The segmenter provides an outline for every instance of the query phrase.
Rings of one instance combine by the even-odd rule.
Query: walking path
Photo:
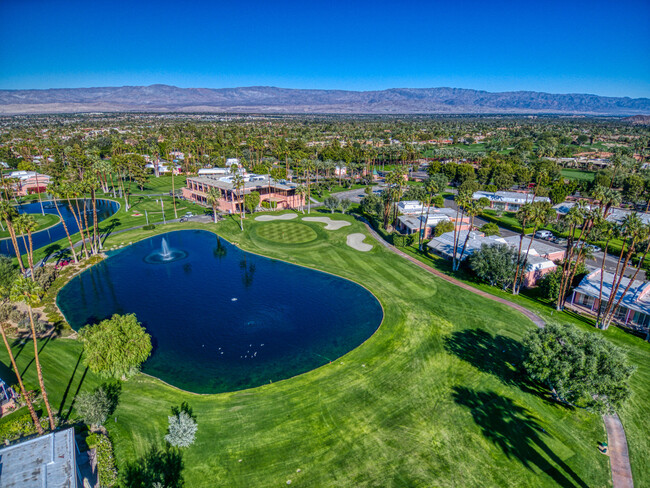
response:
[[[627,441],[623,426],[617,414],[603,416],[608,438],[608,451],[614,488],[634,488],[633,480],[629,458]],[[520,312],[528,318],[538,327],[542,328],[546,325],[541,317],[524,307],[503,298],[485,292],[445,274],[431,267],[398,249],[384,240],[363,218],[363,222],[370,233],[377,241],[391,251],[403,257],[424,270],[428,271],[446,281],[478,295],[503,304]]]
[[[614,488],[633,488],[634,485],[629,458],[627,441],[624,429],[620,420],[617,414],[603,416],[607,432],[608,442],[608,451],[611,467],[613,484]]]

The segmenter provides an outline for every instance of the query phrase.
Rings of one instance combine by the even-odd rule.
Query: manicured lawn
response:
[[[144,191],[134,184],[131,185],[131,192],[145,194],[156,194],[167,193],[172,190],[172,175],[166,175],[157,177],[153,176],[150,176],[144,186]],[[186,186],[186,175],[177,175],[173,177],[174,179],[174,187],[176,191]]]
[[[595,172],[591,171],[586,171],[575,169],[568,169],[566,168],[561,170],[562,176],[568,179],[581,180],[591,182],[594,180]]]
[[[353,225],[337,231],[324,231],[321,224],[293,221],[313,228],[320,238],[301,244],[274,242],[259,236],[261,229],[274,223],[244,220],[244,232],[239,231],[237,219],[191,227],[213,230],[246,250],[334,273],[362,284],[378,297],[386,313],[381,327],[366,343],[336,361],[298,377],[249,390],[215,395],[194,395],[180,391],[142,374],[123,384],[119,407],[107,425],[120,466],[145,452],[150,443],[162,444],[171,407],[187,400],[193,408],[199,424],[196,444],[184,451],[186,486],[285,486],[290,479],[293,486],[531,486],[610,486],[609,460],[598,452],[596,443],[606,438],[600,417],[552,404],[546,392],[526,382],[516,369],[521,360],[520,338],[535,326],[517,312],[446,283],[373,242],[373,250],[364,254],[345,245],[347,234],[366,231],[353,217],[326,213],[332,218],[349,220]],[[648,345],[614,330],[606,333],[611,339],[629,347],[639,370],[633,381],[635,398],[621,415],[626,426],[638,487],[649,481],[641,470],[648,450],[648,429],[643,420],[648,394]],[[83,377],[82,391],[100,382],[80,364],[74,372],[82,347],[72,339],[56,339],[46,345],[42,356],[47,384],[56,409],[66,415]],[[150,231],[139,230],[109,236],[106,246],[129,242],[161,232],[190,227],[186,224],[173,224]],[[25,347],[17,358],[30,383],[37,384],[29,347]],[[147,300],[149,291],[143,290],[142,298]],[[565,321],[561,313],[554,320]]]
[[[34,232],[48,228],[59,223],[60,219],[58,215],[52,214],[47,214],[43,215],[39,213],[37,214],[31,214],[34,218],[38,226]],[[0,228],[0,238],[9,238],[9,233],[6,229],[4,222],[2,224],[2,228]],[[18,237],[20,241],[22,238],[19,234]],[[4,228],[6,230],[1,230]]]

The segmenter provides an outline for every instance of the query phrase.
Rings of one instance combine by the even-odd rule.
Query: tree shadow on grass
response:
[[[102,247],[105,245],[106,241],[116,228],[122,225],[122,224],[119,218],[113,218],[103,226],[99,231],[100,235],[100,239],[102,239]]]
[[[178,449],[168,446],[161,448],[152,444],[145,455],[131,463],[127,464],[122,472],[122,486],[126,488],[150,488],[156,486],[163,486],[167,488],[180,488],[184,486],[184,482],[182,472],[184,465],[181,452]]]
[[[517,459],[527,468],[531,470],[536,467],[548,475],[559,485],[563,487],[577,487],[587,488],[587,484],[558,456],[551,449],[544,441],[543,436],[550,436],[526,409],[514,403],[511,399],[502,396],[492,391],[477,391],[464,387],[455,387],[453,395],[455,403],[469,409],[474,421],[481,429],[483,436],[500,448],[509,459]]]
[[[78,368],[81,362],[83,354],[83,350],[79,355],[77,361],[73,370],[69,381],[64,392],[58,411],[57,416],[61,416],[67,397],[75,376]]]
[[[39,342],[38,347],[39,360],[43,351],[53,338],[53,334],[49,333],[46,337],[44,343],[41,339]],[[24,376],[30,367],[35,361],[35,357],[33,357],[27,364],[23,369],[21,376]],[[15,359],[19,353],[23,350],[26,345],[26,342],[20,349],[18,354],[15,355]],[[33,346],[33,339],[27,339],[28,340]]]
[[[67,412],[64,419],[66,421],[69,419],[71,414],[77,397],[81,389],[89,369],[86,365],[83,373],[76,390]]]
[[[459,358],[469,363],[482,372],[495,376],[505,384],[515,386],[528,393],[543,397],[549,396],[536,385],[528,380],[521,365],[524,358],[524,349],[521,343],[508,337],[500,335],[493,336],[487,331],[480,329],[468,329],[454,332],[445,338],[445,349]]]

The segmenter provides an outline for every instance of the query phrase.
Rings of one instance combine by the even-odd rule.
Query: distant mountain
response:
[[[630,123],[633,125],[650,125],[650,115],[635,115],[637,116],[633,116],[622,119],[622,121]]]
[[[607,97],[585,94],[553,94],[525,91],[494,93],[467,89],[447,88],[431,88],[421,89],[399,88],[377,91],[361,91],[288,89],[272,87],[247,87],[218,89],[196,88],[181,88],[165,85],[29,90],[0,90],[0,114],[15,114],[136,111],[157,112],[316,113],[363,114],[543,114],[634,115],[650,114],[650,98]]]

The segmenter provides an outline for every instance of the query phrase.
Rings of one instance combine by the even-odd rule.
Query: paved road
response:
[[[627,441],[623,426],[617,414],[603,416],[608,438],[608,452],[610,459],[612,478],[614,488],[634,488],[633,480],[629,458]],[[398,249],[384,240],[366,221],[362,219],[369,233],[381,244],[391,251],[397,254],[423,269],[446,281],[473,293],[505,305],[520,312],[528,318],[539,328],[543,328],[546,324],[540,316],[524,307],[500,297],[490,294],[458,280],[431,267]]]

